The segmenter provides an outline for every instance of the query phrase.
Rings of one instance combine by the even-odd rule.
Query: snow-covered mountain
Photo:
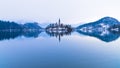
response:
[[[103,17],[105,18],[101,18],[100,20],[86,24],[81,25],[76,28],[76,31],[82,34],[90,36],[96,37],[104,41],[109,42],[113,40],[114,40],[120,36],[114,34],[109,31],[109,28],[113,27],[112,26],[120,24],[119,21],[114,18],[110,17]]]
[[[93,30],[97,29],[97,30],[102,28],[103,29],[107,29],[112,26],[115,25],[120,24],[118,20],[114,18],[110,17],[103,17],[105,18],[101,18],[100,20],[93,22],[89,22],[91,23],[81,25],[76,28],[76,29],[85,30],[85,29],[88,30]]]

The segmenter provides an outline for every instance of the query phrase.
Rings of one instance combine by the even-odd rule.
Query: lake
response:
[[[35,35],[29,35],[25,34],[24,36],[22,35],[17,36],[16,37],[16,33],[8,35],[9,34],[4,33],[0,33],[1,40],[0,43],[0,68],[120,68],[120,45],[120,41],[119,37],[118,39],[110,42],[106,42],[95,37],[87,36],[84,35],[77,32],[73,32],[69,35],[62,35],[59,40],[59,38],[58,36],[56,37],[50,36],[44,32],[41,32],[40,34],[33,36]],[[7,36],[11,36],[13,37],[5,37]],[[13,36],[14,34],[15,36]]]

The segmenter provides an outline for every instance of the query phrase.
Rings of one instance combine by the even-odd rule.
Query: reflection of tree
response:
[[[20,36],[24,36],[28,38],[30,37],[37,38],[41,32],[41,31],[36,30],[38,31],[31,31],[27,30],[29,31],[0,31],[0,40],[5,40],[14,39]]]
[[[28,37],[32,37],[37,38],[41,32],[42,31],[35,30],[33,31],[23,31],[23,34],[24,36],[30,38]]]
[[[13,39],[17,37],[22,35],[23,34],[19,31],[17,32],[13,32],[3,31],[5,32],[0,32],[0,40],[6,40]]]

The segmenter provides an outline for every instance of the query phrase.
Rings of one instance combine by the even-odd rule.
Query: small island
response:
[[[59,41],[60,41],[60,37],[64,35],[70,35],[73,30],[71,26],[72,25],[66,25],[62,24],[60,19],[59,18],[58,22],[51,24],[48,25],[45,29],[47,34],[51,35],[49,36],[54,36],[59,37]]]

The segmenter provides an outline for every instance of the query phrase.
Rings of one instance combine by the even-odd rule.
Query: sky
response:
[[[119,9],[120,4],[120,0],[0,0],[0,20],[4,20],[15,21],[20,23],[27,22],[32,22],[34,21],[40,23],[54,22],[58,21],[59,18],[61,18],[62,23],[68,24],[72,24],[85,23],[95,21],[103,17],[108,16],[113,17],[119,20],[120,20],[120,7]]]

